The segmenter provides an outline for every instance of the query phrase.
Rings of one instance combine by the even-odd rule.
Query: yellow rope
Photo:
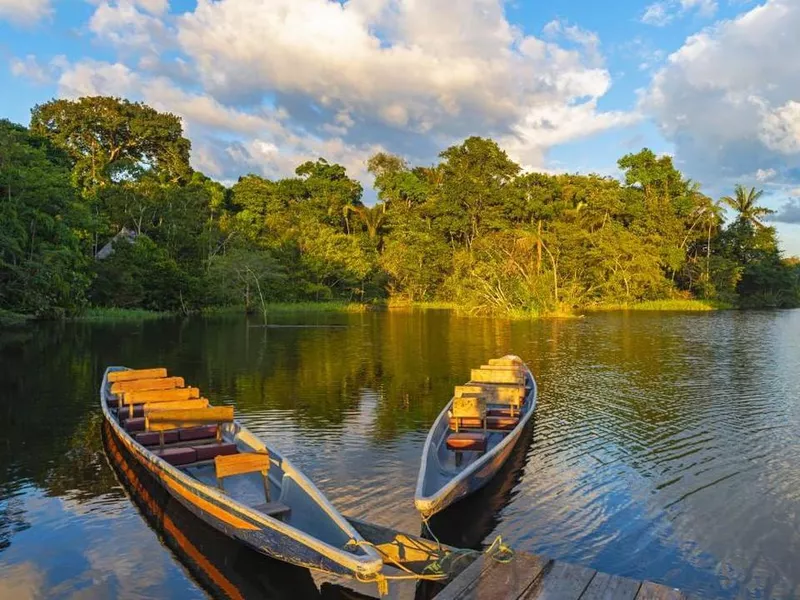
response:
[[[356,579],[363,583],[376,582],[380,596],[388,595],[388,584],[390,580],[419,580],[440,581],[448,579],[450,575],[443,567],[443,561],[453,558],[449,569],[451,573],[456,562],[468,556],[480,555],[478,551],[470,550],[448,550],[443,548],[441,543],[430,528],[426,518],[421,519],[430,534],[436,541],[440,559],[430,562],[424,569],[422,574],[416,573],[385,552],[378,546],[365,540],[359,541],[352,539],[348,541],[347,546],[367,546],[376,550],[384,559],[406,574],[404,575],[387,575],[382,573],[366,576],[356,573]],[[506,564],[512,561],[514,557],[514,550],[502,543],[502,538],[499,534],[483,553],[495,561]],[[420,544],[416,548],[430,552],[430,548]],[[406,539],[416,544],[410,537]]]

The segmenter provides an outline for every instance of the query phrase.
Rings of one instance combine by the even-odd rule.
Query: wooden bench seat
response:
[[[162,367],[157,368],[138,369],[132,369],[113,371],[109,373],[107,378],[108,382],[112,383],[142,379],[163,378],[167,377],[167,369]]]
[[[267,503],[255,506],[251,508],[266,515],[275,517],[289,514],[291,511],[291,507],[280,502],[267,502]]]

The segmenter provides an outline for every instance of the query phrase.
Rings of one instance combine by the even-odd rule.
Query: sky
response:
[[[555,2],[523,0],[31,0],[0,0],[0,117],[27,125],[31,107],[55,97],[73,98],[96,94],[126,97],[181,116],[192,147],[192,166],[225,183],[251,172],[270,177],[289,176],[300,162],[321,157],[345,165],[352,176],[371,186],[365,160],[379,150],[399,154],[415,165],[431,165],[443,149],[471,135],[490,136],[528,171],[597,173],[619,178],[618,158],[645,147],[673,157],[676,166],[713,198],[731,194],[736,183],[765,190],[762,203],[777,212],[771,217],[787,254],[800,255],[800,34],[800,0],[563,0]]]

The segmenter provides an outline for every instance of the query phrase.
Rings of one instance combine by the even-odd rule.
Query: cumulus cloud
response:
[[[716,12],[718,8],[716,0],[660,0],[647,6],[644,11],[640,19],[643,23],[659,27],[665,26],[680,17],[684,16],[690,12],[694,12],[703,17],[712,17]]]
[[[539,37],[524,33],[506,19],[503,0],[350,0],[345,3],[323,0],[199,0],[193,9],[179,15],[170,12],[168,0],[88,0],[96,7],[85,28],[116,57],[106,61],[84,59],[43,66],[33,58],[16,59],[14,72],[32,79],[56,78],[61,94],[68,97],[99,94],[128,97],[180,115],[193,142],[194,165],[215,176],[229,178],[248,170],[277,175],[291,173],[299,161],[325,156],[366,177],[365,160],[378,149],[399,153],[417,163],[432,160],[441,149],[470,135],[491,136],[501,141],[516,159],[533,168],[543,168],[549,147],[638,120],[638,113],[600,110],[598,102],[612,86],[597,34],[568,22],[552,21]]]
[[[54,77],[54,67],[50,65],[40,63],[36,56],[28,54],[25,58],[13,57],[10,61],[10,69],[12,74],[18,77],[22,77],[37,84],[47,84],[52,82]]]
[[[791,224],[800,224],[800,198],[792,198],[783,204],[781,208],[774,214],[769,216],[768,220],[775,222]]]
[[[200,0],[195,11],[180,18],[177,34],[184,52],[195,61],[204,86],[216,97],[228,103],[249,104],[267,95],[279,94],[290,103],[289,109],[299,118],[305,111],[309,120],[321,117],[329,122],[344,111],[361,126],[350,132],[365,142],[376,142],[370,131],[385,137],[386,129],[371,127],[375,122],[390,129],[451,139],[471,133],[505,134],[545,107],[575,106],[574,116],[608,122],[591,101],[605,94],[611,83],[607,70],[594,65],[597,37],[576,27],[558,25],[558,32],[578,45],[572,50],[523,34],[506,21],[500,0],[405,2],[353,0],[344,5],[322,0]]]
[[[764,173],[774,172],[779,179],[800,166],[800,62],[786,58],[800,54],[800,4],[794,0],[769,0],[733,20],[724,21],[687,39],[683,46],[669,57],[667,63],[655,76],[641,103],[642,110],[655,119],[664,135],[675,145],[677,158],[694,177],[731,180],[759,169]]]
[[[28,26],[36,23],[52,14],[52,8],[50,0],[0,0],[0,20],[6,20],[14,24]]]
[[[768,181],[772,179],[777,175],[777,171],[772,168],[767,169],[758,169],[755,174],[755,179],[760,182],[764,182]]]

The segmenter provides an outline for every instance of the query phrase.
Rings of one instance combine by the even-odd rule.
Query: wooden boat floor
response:
[[[263,481],[261,473],[249,473],[225,478],[224,483],[224,490],[227,495],[247,506],[255,508],[266,503]],[[217,482],[214,463],[199,465],[189,465],[181,470],[202,483],[212,487],[217,487]],[[270,500],[274,502],[279,500],[281,489],[270,478],[269,482],[270,490]],[[290,522],[290,514],[284,516],[283,521]]]
[[[469,451],[460,451],[461,456],[460,463],[456,464],[456,453],[458,452],[448,449],[444,443],[439,449],[439,463],[445,480],[451,479],[453,475],[463,470],[473,462],[485,454],[485,452]],[[508,432],[491,431],[487,433],[487,447],[486,452],[490,451],[505,438]],[[482,432],[482,429],[477,429],[461,428],[460,431],[465,432]]]

